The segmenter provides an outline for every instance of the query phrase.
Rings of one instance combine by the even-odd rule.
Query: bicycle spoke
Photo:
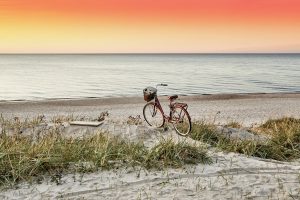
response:
[[[151,103],[146,104],[143,110],[143,113],[145,121],[151,126],[154,127],[162,127],[164,123],[164,118],[161,110],[157,108],[153,102],[149,102]]]
[[[188,134],[190,132],[191,128],[191,124],[190,119],[187,112],[184,108],[178,107],[179,108],[174,108],[172,118],[173,125],[177,133],[184,136]]]

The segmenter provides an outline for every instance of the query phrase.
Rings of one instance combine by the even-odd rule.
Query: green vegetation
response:
[[[186,164],[206,163],[210,163],[210,159],[207,155],[206,151],[201,147],[190,145],[184,142],[175,142],[171,140],[162,140],[154,147],[150,149],[146,147],[143,143],[132,142],[120,137],[114,137],[104,133],[96,133],[92,136],[71,138],[63,136],[58,130],[46,132],[38,140],[31,136],[25,136],[16,132],[17,134],[6,135],[5,128],[0,135],[0,185],[14,185],[20,181],[37,181],[44,175],[48,175],[59,184],[59,178],[62,174],[80,172],[80,173],[93,172],[99,170],[108,170],[122,167],[126,168],[130,167],[134,168],[137,167],[147,169],[163,169],[166,167],[181,167]],[[15,121],[9,122],[3,119],[1,127],[15,127],[18,122],[22,128],[33,122]],[[58,120],[60,124],[63,120]]]
[[[276,119],[271,119],[267,121],[263,124],[259,126],[257,130],[260,132],[263,132],[272,136],[274,136],[281,133],[284,133],[285,136],[293,137],[296,136],[300,129],[300,119],[292,118],[284,117],[286,118]]]
[[[171,139],[162,139],[153,147],[149,149],[143,143],[131,142],[123,138],[110,136],[105,133],[96,133],[92,136],[71,138],[62,136],[59,129],[54,129],[44,130],[40,137],[36,138],[31,135],[23,135],[21,130],[28,128],[33,128],[42,123],[47,123],[42,115],[32,120],[25,119],[23,121],[18,118],[8,120],[0,116],[0,185],[14,185],[20,181],[36,181],[45,175],[51,176],[59,185],[59,180],[62,174],[79,172],[81,173],[121,168],[158,169],[163,169],[167,167],[181,167],[187,164],[193,164],[202,163],[207,164],[211,163],[211,159],[207,155],[206,150],[202,147],[191,145],[185,142],[176,142]],[[203,122],[194,122],[190,137],[195,140],[210,144],[211,146],[224,151],[240,153],[247,155],[252,156],[283,161],[289,161],[300,158],[300,119],[290,118],[281,118],[283,119],[269,120],[260,126],[251,130],[258,134],[266,134],[270,136],[269,140],[259,141],[249,140],[231,139],[220,133],[215,125]],[[73,119],[72,115],[67,117],[59,117],[51,119],[52,123],[58,124]],[[237,123],[230,123],[230,127],[237,127]]]
[[[300,120],[292,118],[283,118],[281,119],[273,120],[269,120],[260,126],[256,131],[260,130],[259,131],[260,134],[268,134],[272,136],[270,140],[266,141],[243,140],[235,139],[230,139],[219,133],[218,132],[213,124],[207,124],[203,122],[198,122],[193,124],[193,128],[191,134],[191,138],[207,143],[222,150],[231,152],[235,152],[258,157],[283,161],[289,161],[300,158]]]
[[[31,177],[41,175],[47,172],[51,175],[68,168],[73,164],[77,164],[89,162],[92,163],[93,168],[89,167],[88,171],[94,171],[100,168],[107,169],[114,168],[118,162],[113,161],[118,161],[127,166],[134,166],[143,161],[141,160],[146,151],[145,147],[141,144],[136,144],[124,141],[118,138],[109,138],[103,134],[98,134],[91,137],[81,139],[77,138],[63,138],[53,134],[49,134],[34,144],[29,137],[11,136],[2,136],[0,143],[0,168],[1,182],[16,182],[20,180],[27,180]],[[87,170],[81,167],[81,168],[73,170],[82,171]]]
[[[207,156],[206,151],[202,148],[190,145],[184,142],[180,142],[176,143],[171,139],[165,139],[167,140],[162,140],[155,146],[151,149],[147,157],[146,161],[146,168],[153,168],[153,167],[161,169],[161,168],[170,166],[173,167],[181,167],[185,164],[193,164],[202,163],[207,164],[211,163],[211,159]]]
[[[242,128],[242,124],[239,124],[241,123],[234,121],[233,121],[229,122],[229,123],[225,125],[225,127],[236,128]]]
[[[39,116],[35,118],[31,119],[25,118],[27,119],[21,120],[19,119],[21,118],[15,117],[12,119],[5,119],[1,113],[0,118],[0,124],[3,130],[4,129],[11,129],[18,130],[22,128],[31,128],[35,127],[41,123],[45,122],[44,121],[44,116]],[[16,133],[18,133],[17,131]]]

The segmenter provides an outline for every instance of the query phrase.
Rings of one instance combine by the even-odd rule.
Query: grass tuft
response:
[[[129,142],[116,137],[111,138],[101,133],[91,137],[87,137],[82,139],[78,138],[63,138],[53,134],[50,134],[44,137],[36,143],[32,143],[31,138],[19,136],[2,136],[0,143],[0,179],[1,183],[10,182],[14,183],[23,180],[29,180],[29,178],[47,173],[51,175],[57,171],[70,169],[69,167],[75,163],[84,163],[88,162],[92,163],[93,169],[89,167],[88,171],[94,171],[100,169],[109,169],[114,168],[118,165],[134,166],[143,162],[143,156],[147,151],[143,144]],[[74,168],[75,171],[86,171],[86,169],[81,167],[80,169]]]
[[[225,125],[225,127],[234,128],[242,128],[242,124],[239,124],[241,123],[234,121],[233,121],[229,122],[229,123]]]
[[[207,156],[207,152],[203,148],[199,147],[193,146],[182,141],[177,143],[170,139],[165,139],[167,140],[162,140],[155,146],[151,149],[146,160],[146,168],[158,168],[160,169],[166,167],[181,167],[185,164],[193,164],[202,163],[207,164],[211,163],[211,159]]]
[[[201,141],[205,143],[207,143],[214,146],[218,146],[218,143],[221,142],[226,139],[226,138],[219,134],[218,133],[215,125],[208,123],[203,122],[205,121],[199,121],[201,122],[197,122],[193,123],[192,128],[190,135],[190,136],[192,139]]]
[[[0,126],[2,129],[3,133],[4,133],[9,129],[13,129],[15,133],[22,133],[21,130],[24,129],[29,128],[33,128],[39,125],[40,124],[45,122],[45,119],[43,115],[39,116],[38,116],[35,118],[30,119],[26,118],[27,119],[22,120],[18,117],[14,117],[13,119],[7,119],[2,116],[2,113],[0,116]]]
[[[214,125],[202,122],[198,122],[193,124],[193,128],[191,134],[191,138],[207,143],[222,150],[239,153],[245,154],[250,156],[254,156],[262,158],[279,160],[282,161],[289,161],[300,158],[300,120],[292,118],[283,118],[281,119],[273,120],[269,120],[265,123],[260,126],[259,129],[261,133],[266,133],[272,136],[270,140],[266,141],[243,140],[234,139],[230,139],[219,133]]]
[[[263,124],[258,127],[258,130],[267,134],[272,135],[270,136],[275,136],[281,133],[283,133],[283,135],[290,136],[297,136],[297,132],[298,134],[300,130],[300,119],[292,118],[284,117],[286,118],[276,119],[271,119],[267,121]]]

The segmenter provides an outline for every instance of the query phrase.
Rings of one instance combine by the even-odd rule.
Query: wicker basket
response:
[[[144,100],[148,102],[154,99],[157,94],[157,89],[152,87],[148,87],[143,90],[144,96]]]

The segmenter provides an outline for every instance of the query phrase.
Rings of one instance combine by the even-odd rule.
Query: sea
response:
[[[161,83],[168,84],[168,87],[158,87],[158,94],[163,95],[169,95],[173,94],[184,95],[248,93],[287,93],[300,92],[300,54],[72,54],[0,54],[0,101],[42,100],[51,99],[58,99],[124,97],[139,96],[143,97],[143,89],[149,86],[153,87]]]

